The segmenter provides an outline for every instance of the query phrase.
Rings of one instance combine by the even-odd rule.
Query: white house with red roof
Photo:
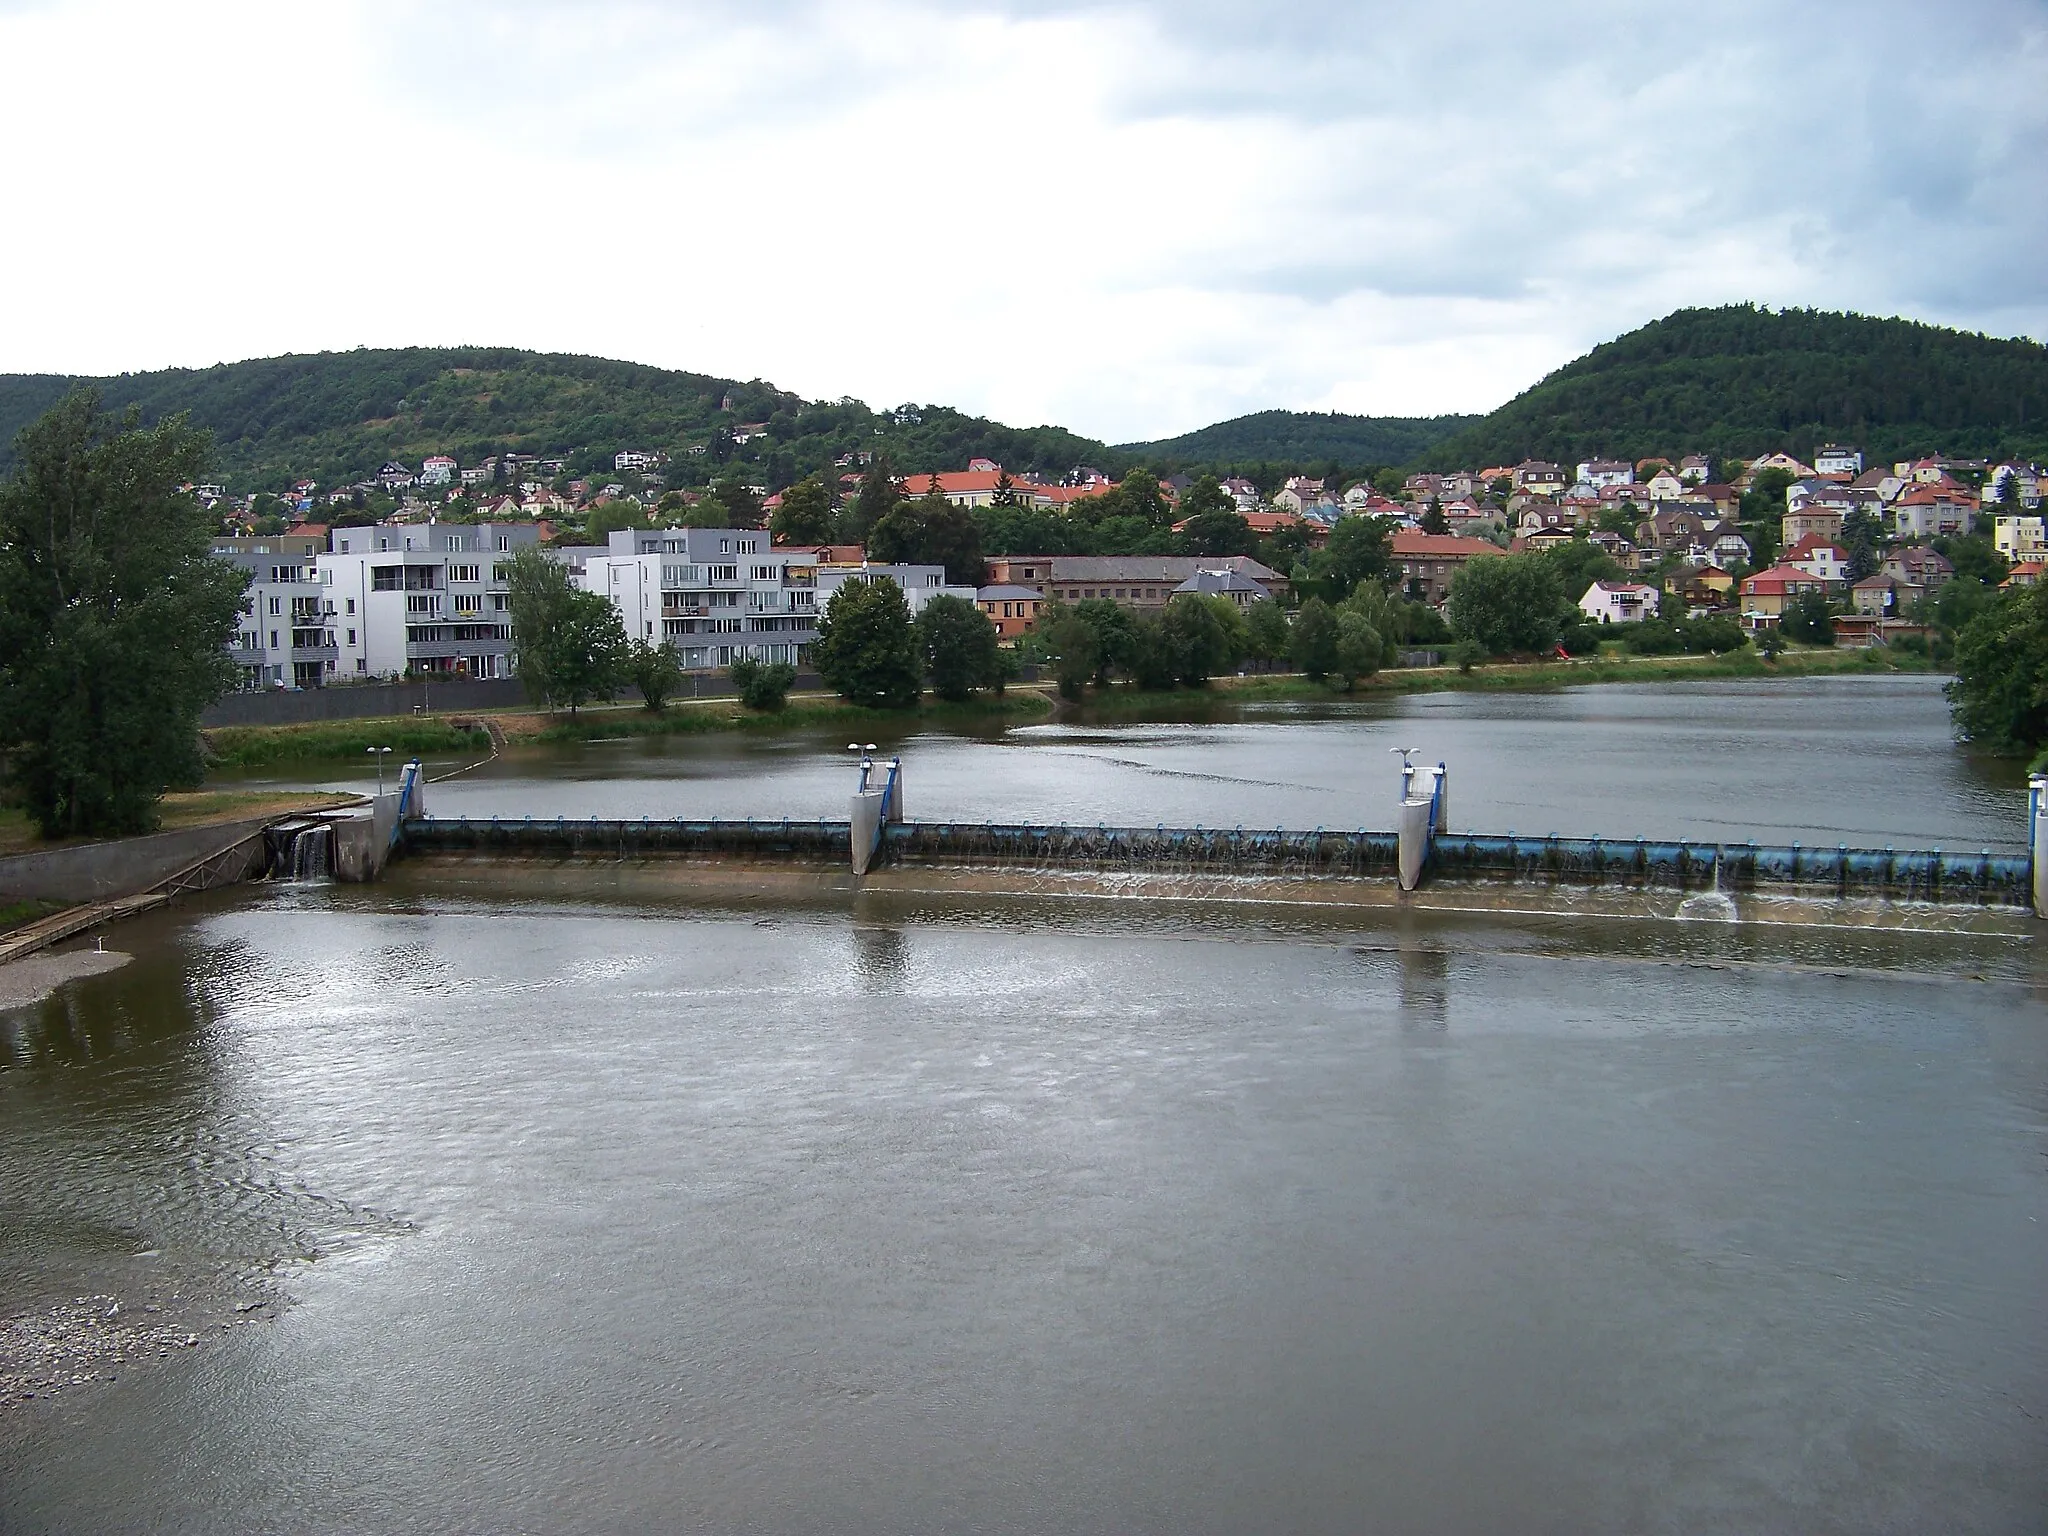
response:
[[[1973,529],[1978,508],[1975,495],[1950,482],[1946,485],[1923,483],[1912,484],[1890,508],[1894,534],[1906,538],[1928,538],[1940,535],[1968,534]]]
[[[1845,582],[1848,575],[1848,552],[1838,544],[1810,533],[1784,552],[1779,563],[1804,569],[1832,586]]]

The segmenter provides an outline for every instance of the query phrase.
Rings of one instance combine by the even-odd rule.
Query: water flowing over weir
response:
[[[922,869],[975,870],[993,879],[1072,873],[1158,881],[1287,882],[1297,891],[1322,886],[1331,900],[1347,900],[1340,883],[1413,891],[1422,885],[1672,894],[1682,900],[1665,915],[1740,921],[1739,897],[1795,897],[1806,901],[2043,911],[2042,851],[2048,840],[2048,777],[2035,776],[2029,789],[2029,855],[1738,843],[1452,834],[1446,829],[1449,769],[1415,764],[1414,749],[1402,749],[1399,830],[1087,826],[902,820],[901,759],[888,762],[885,787],[874,787],[875,761],[859,745],[860,779],[848,820],[482,820],[429,818],[417,798],[393,832],[399,845],[422,854],[627,860],[670,858],[850,871],[852,877]]]

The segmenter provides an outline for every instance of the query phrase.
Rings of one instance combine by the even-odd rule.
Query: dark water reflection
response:
[[[0,1528],[216,1530],[2037,1530],[2048,1498],[2047,1006],[2031,941],[1562,922],[899,898],[701,904],[602,870],[490,882],[413,870],[386,888],[257,890],[139,923],[136,962],[6,1025],[0,1105],[0,1211],[41,1223],[16,1252],[61,1240],[240,1264],[297,1258],[288,1313],[64,1406],[0,1424]]]

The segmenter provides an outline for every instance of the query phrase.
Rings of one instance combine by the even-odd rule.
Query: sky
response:
[[[106,373],[368,345],[498,344],[595,354],[774,383],[812,397],[949,404],[1021,425],[1052,421],[1109,441],[1151,439],[1271,406],[1402,416],[1491,409],[1592,345],[1681,307],[1743,301],[1896,314],[1992,333],[2048,338],[2048,0],[1816,3],[1434,0],[1428,4],[1163,3],[561,0],[0,1],[0,372]]]

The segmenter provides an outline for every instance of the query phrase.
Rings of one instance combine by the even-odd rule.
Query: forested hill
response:
[[[427,455],[447,452],[466,465],[503,451],[572,456],[573,470],[609,470],[612,456],[621,449],[660,450],[679,456],[695,445],[710,445],[706,467],[733,458],[759,463],[770,477],[787,481],[848,451],[884,449],[903,473],[956,468],[980,454],[1017,471],[1063,472],[1084,463],[1116,472],[1128,458],[1058,427],[1018,429],[935,405],[876,412],[856,401],[808,402],[761,381],[746,382],[596,358],[496,348],[408,348],[290,356],[89,380],[43,375],[0,375],[0,471],[8,465],[15,433],[77,382],[97,385],[108,408],[139,407],[146,422],[181,410],[216,436],[215,472],[237,489],[279,490],[302,476],[330,486],[373,474],[387,458],[416,466]],[[765,424],[769,434],[734,450],[729,437],[739,426]]]
[[[1430,467],[1509,465],[1531,457],[1567,465],[1592,456],[1635,458],[1692,451],[1749,456],[1780,449],[1806,458],[1817,444],[1835,441],[1861,446],[1873,462],[1929,452],[1981,457],[2048,455],[2048,348],[2030,340],[2001,340],[1903,320],[1807,310],[1774,311],[1744,305],[1681,311],[1595,348],[1484,418],[1437,443],[1423,458]]]
[[[1236,418],[1167,440],[1121,445],[1120,451],[1165,465],[1246,465],[1263,462],[1279,465],[1319,464],[1329,461],[1358,465],[1406,465],[1454,433],[1481,420],[1475,416],[1395,418],[1281,410],[1270,410]]]

